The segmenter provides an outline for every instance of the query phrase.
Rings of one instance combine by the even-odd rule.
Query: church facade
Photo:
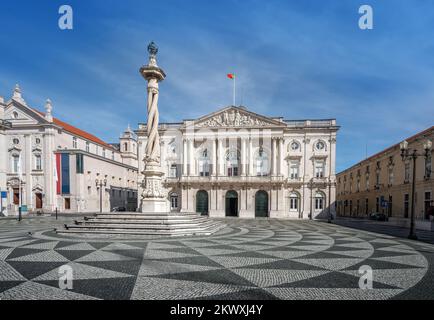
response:
[[[165,174],[164,185],[168,192],[167,198],[169,210],[180,212],[198,212],[211,217],[228,217],[251,218],[261,217],[306,219],[325,218],[335,215],[336,178],[335,173],[336,143],[336,135],[339,128],[335,119],[317,120],[286,120],[281,117],[267,117],[253,112],[244,107],[230,106],[199,118],[175,123],[161,123],[158,128],[160,136],[161,166]],[[147,138],[146,124],[140,123],[136,131],[138,144],[138,159],[144,159]],[[138,181],[143,181],[144,161],[138,161]],[[139,195],[144,191],[139,183]]]
[[[21,90],[17,84],[9,101],[0,96],[0,214],[11,216],[17,215],[20,206],[23,214],[32,213],[52,213],[56,211],[66,213],[110,211],[117,207],[122,207],[130,211],[135,211],[137,207],[137,143],[135,133],[129,128],[122,134],[117,143],[110,144],[89,133],[71,125],[53,116],[53,107],[50,101],[47,101],[43,112],[27,104],[22,95]]]

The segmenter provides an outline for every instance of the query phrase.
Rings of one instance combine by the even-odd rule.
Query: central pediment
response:
[[[194,121],[194,126],[198,128],[226,128],[235,127],[239,128],[250,127],[280,127],[285,126],[285,124],[277,120],[272,119],[255,113],[247,110],[242,107],[228,107],[223,109],[195,120]]]

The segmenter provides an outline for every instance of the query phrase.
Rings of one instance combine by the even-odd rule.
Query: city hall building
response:
[[[137,207],[137,143],[135,134],[129,128],[124,132],[116,144],[109,144],[91,134],[53,117],[51,101],[47,101],[44,113],[29,106],[23,98],[20,88],[16,86],[12,97],[7,101],[0,96],[0,173],[1,209],[2,215],[16,215],[20,205],[24,214],[28,212],[52,213],[56,210],[63,212],[90,212],[109,211],[116,207],[124,207],[128,210],[135,211]]]
[[[334,119],[326,120],[286,120],[281,117],[269,117],[257,114],[243,107],[230,106],[196,119],[183,121],[178,123],[160,123],[159,128],[161,152],[161,165],[165,175],[164,184],[168,191],[167,198],[171,211],[186,212],[197,212],[214,217],[230,217],[251,218],[260,217],[305,219],[311,218],[324,218],[335,214],[335,175],[336,135],[339,128]],[[146,124],[141,123],[136,131],[138,139],[138,159],[144,159],[147,138]],[[139,160],[139,181],[143,181],[144,162]],[[139,184],[139,195],[142,190]]]

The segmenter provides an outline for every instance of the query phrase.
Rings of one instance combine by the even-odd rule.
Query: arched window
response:
[[[204,149],[201,154],[198,161],[199,163],[199,175],[202,176],[209,176],[210,174],[210,162],[207,149]]]
[[[178,208],[178,194],[176,193],[171,193],[170,197],[171,209],[172,210],[177,210]]]
[[[235,149],[231,149],[227,154],[226,159],[227,175],[230,176],[238,176],[239,172],[239,161],[240,159],[238,151]]]
[[[128,150],[128,144],[126,141],[124,144],[124,151],[127,152]]]
[[[256,170],[257,176],[267,176],[269,173],[269,162],[267,153],[264,151],[262,147],[261,147],[258,152],[257,156],[256,157]]]
[[[323,210],[324,208],[325,201],[325,197],[323,193],[321,192],[317,192],[315,196],[315,210]]]
[[[290,200],[289,207],[290,211],[298,211],[299,209],[300,199],[299,195],[295,192],[292,192],[290,195]]]

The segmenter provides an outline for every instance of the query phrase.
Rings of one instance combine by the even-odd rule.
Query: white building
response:
[[[114,206],[123,207],[134,212],[137,206],[137,143],[135,135],[129,128],[120,138],[119,144],[109,144],[90,134],[53,117],[51,102],[47,101],[44,113],[27,105],[21,94],[20,88],[16,86],[12,98],[6,101],[0,96],[0,189],[3,195],[1,204],[3,214],[12,215],[16,214],[21,203],[24,211],[33,212],[52,212],[57,209],[61,212],[85,212],[110,211]]]
[[[161,141],[161,165],[165,173],[165,186],[169,189],[168,200],[172,211],[191,212],[200,212],[213,217],[236,216],[244,218],[266,217],[277,218],[327,218],[329,214],[335,215],[335,173],[336,135],[339,128],[336,124],[336,120],[307,120],[295,121],[266,117],[252,112],[243,107],[235,107],[231,106],[194,120],[185,120],[179,123],[164,123],[159,126]],[[137,131],[139,159],[144,159],[146,143],[146,124],[140,124]],[[138,181],[143,181],[144,162],[139,160]]]

